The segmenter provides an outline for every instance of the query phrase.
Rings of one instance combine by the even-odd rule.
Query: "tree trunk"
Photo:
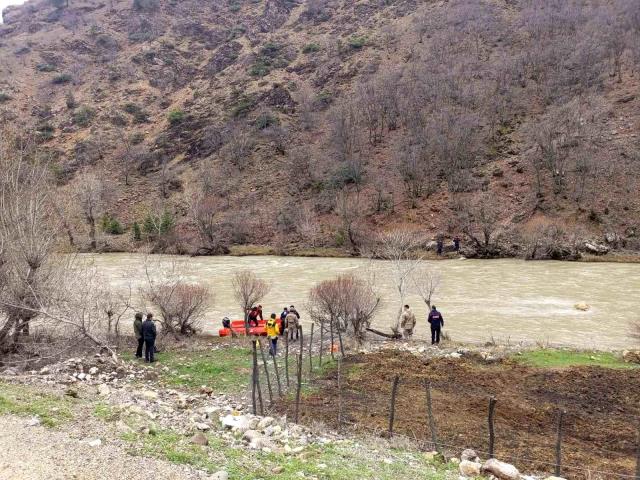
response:
[[[87,222],[89,226],[90,247],[92,250],[96,250],[97,246],[96,239],[96,231],[95,220],[92,216],[88,216],[90,217],[87,217]]]

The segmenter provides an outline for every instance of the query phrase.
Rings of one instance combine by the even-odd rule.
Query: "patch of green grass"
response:
[[[436,480],[448,478],[456,471],[454,465],[432,462],[420,452],[400,449],[386,449],[382,452],[349,442],[313,446],[308,448],[300,455],[290,456],[278,453],[248,452],[228,445],[214,434],[208,434],[209,446],[204,447],[191,444],[188,438],[170,430],[161,430],[154,435],[128,434],[122,438],[131,443],[131,453],[159,458],[178,464],[190,465],[211,472],[223,469],[229,473],[230,478],[241,480],[260,478],[264,479],[291,480],[308,477],[330,480],[348,480],[370,478],[382,480],[396,480],[413,479]]]
[[[638,365],[627,363],[613,353],[603,352],[577,351],[550,349],[541,349],[523,352],[523,354],[516,357],[517,362],[527,365],[542,368],[558,368],[580,366],[597,366],[607,368],[637,368]]]
[[[95,405],[93,413],[94,416],[103,420],[107,422],[112,422],[117,420],[120,416],[118,411],[111,406],[107,404],[100,402]]]
[[[73,417],[71,409],[74,401],[68,397],[44,393],[28,387],[15,385],[7,383],[0,382],[0,414],[9,414],[23,416],[35,416],[39,417],[42,424],[48,427],[56,427],[65,421],[69,420]]]
[[[159,379],[172,386],[183,386],[189,388],[198,388],[203,385],[210,386],[215,392],[239,392],[249,384],[251,372],[252,356],[251,352],[248,348],[231,347],[215,350],[191,352],[178,352],[168,351],[157,354],[157,366],[165,366],[169,367],[169,372],[159,372]]]

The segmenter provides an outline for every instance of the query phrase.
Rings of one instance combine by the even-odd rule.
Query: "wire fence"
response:
[[[618,415],[594,411],[567,410],[561,403],[543,402],[536,398],[524,398],[499,392],[492,395],[408,375],[402,376],[403,371],[373,372],[380,380],[353,382],[353,367],[343,345],[321,344],[311,328],[306,339],[300,326],[296,336],[287,331],[279,347],[281,354],[276,356],[267,354],[269,340],[252,339],[253,365],[251,387],[253,413],[285,414],[296,423],[323,423],[342,433],[368,434],[406,442],[426,451],[436,451],[446,456],[459,455],[464,449],[472,449],[483,458],[494,458],[511,463],[523,470],[581,479],[630,478],[640,480],[640,433],[638,415],[622,412]]]

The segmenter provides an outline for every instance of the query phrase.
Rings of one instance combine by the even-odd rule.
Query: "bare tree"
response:
[[[251,154],[255,145],[255,139],[247,127],[239,122],[228,125],[224,144],[220,151],[221,156],[241,171],[249,165]]]
[[[142,297],[159,309],[163,333],[170,333],[176,337],[180,335],[187,336],[197,333],[200,329],[200,324],[212,300],[212,296],[208,289],[200,285],[189,283],[184,280],[184,269],[179,263],[173,262],[168,270],[162,273],[162,278],[158,281],[150,270],[147,263],[145,267],[147,283],[141,290]]]
[[[462,230],[465,235],[475,247],[477,254],[481,257],[493,257],[499,253],[498,241],[500,237],[501,227],[499,216],[498,200],[485,195],[474,201],[467,203],[459,214],[459,218]]]
[[[248,314],[250,309],[258,302],[267,295],[270,290],[270,286],[266,281],[259,279],[252,271],[244,270],[235,273],[232,280],[232,284],[235,298],[244,313],[245,329],[247,336],[249,333]]]
[[[412,290],[422,299],[429,309],[431,309],[433,297],[441,286],[441,277],[440,273],[429,268],[423,262],[412,272],[411,281]]]
[[[79,205],[89,229],[90,248],[94,251],[97,247],[96,236],[96,223],[105,212],[109,199],[109,191],[105,181],[95,173],[91,172],[87,172],[79,176],[77,180],[78,188],[76,193]]]
[[[208,254],[227,253],[228,249],[225,244],[224,238],[226,237],[223,224],[219,216],[223,208],[223,200],[212,193],[207,193],[208,188],[203,184],[201,191],[196,192],[191,195],[190,202],[189,216],[191,221],[196,228],[201,244],[199,251]]]

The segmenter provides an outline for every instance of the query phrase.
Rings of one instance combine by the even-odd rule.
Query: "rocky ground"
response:
[[[229,478],[234,479],[277,478],[355,479],[359,478],[400,479],[408,478],[441,479],[476,476],[481,472],[506,480],[515,480],[520,474],[510,465],[481,462],[473,452],[445,449],[446,461],[439,455],[422,451],[402,434],[406,430],[407,406],[401,398],[398,419],[399,436],[389,439],[348,428],[339,430],[331,421],[331,395],[327,393],[325,403],[317,401],[330,386],[336,364],[315,371],[316,384],[305,376],[302,408],[304,426],[291,423],[291,390],[270,407],[264,391],[267,416],[251,415],[246,383],[248,372],[242,367],[231,375],[236,383],[220,378],[230,370],[223,360],[239,354],[241,364],[246,349],[218,343],[199,344],[193,351],[165,352],[153,367],[125,357],[123,361],[104,354],[73,358],[29,372],[6,367],[0,374],[0,451],[6,452],[0,463],[0,479],[134,479],[152,476],[173,479]],[[451,375],[459,375],[468,390],[488,385],[480,370],[462,372],[471,361],[485,366],[499,364],[520,351],[518,346],[464,348],[454,345],[437,348],[418,343],[378,342],[366,346],[344,365],[372,358],[377,371],[387,370],[377,377],[386,379],[400,363],[417,362],[414,367],[404,368],[405,375],[443,365]],[[372,415],[349,416],[348,420],[370,425],[387,406],[387,398],[375,397],[359,409]],[[345,370],[349,396],[362,385],[362,369]],[[223,365],[223,374],[207,370],[204,377],[199,377],[198,364]],[[622,372],[600,376],[607,381],[614,377],[624,380]],[[392,363],[375,363],[376,358],[394,359]],[[375,390],[379,383],[366,381]],[[464,414],[472,418],[470,409]]]

